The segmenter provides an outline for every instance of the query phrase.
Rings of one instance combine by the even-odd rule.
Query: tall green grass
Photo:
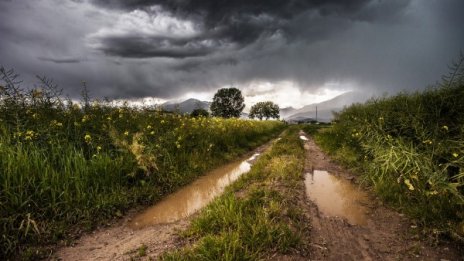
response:
[[[301,179],[304,163],[304,150],[297,134],[298,128],[292,128],[264,154],[260,157],[251,170],[228,188],[224,195],[214,201],[195,218],[185,236],[196,241],[192,246],[163,255],[163,260],[258,260],[268,258],[275,254],[291,254],[293,250],[304,251],[305,242],[302,241],[307,231],[308,224],[298,203],[295,199],[295,191],[303,191]]]
[[[1,68],[0,95],[0,259],[19,252],[24,257],[43,257],[48,254],[42,246],[66,239],[83,227],[89,229],[107,220],[122,215],[125,210],[140,204],[149,204],[196,178],[206,170],[218,165],[268,140],[281,131],[284,125],[276,121],[257,121],[184,116],[160,111],[155,108],[133,108],[126,106],[113,107],[105,102],[92,102],[87,99],[80,105],[61,99],[55,86],[43,78],[43,88],[29,91],[19,88],[13,74]]]
[[[335,123],[332,128],[323,130],[316,136],[316,141],[326,150],[348,165],[358,168],[366,179],[383,198],[394,204],[417,219],[425,226],[433,227],[436,234],[447,234],[462,241],[464,233],[464,81],[462,59],[450,76],[437,86],[421,92],[409,93],[401,93],[394,96],[373,99],[363,104],[355,104],[336,114]]]

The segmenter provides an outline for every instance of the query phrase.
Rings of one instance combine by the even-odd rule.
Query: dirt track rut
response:
[[[369,201],[366,205],[367,210],[367,225],[352,225],[342,218],[325,216],[318,209],[316,204],[307,198],[307,205],[311,218],[311,260],[463,260],[456,249],[451,245],[444,244],[436,246],[432,246],[421,240],[414,230],[418,228],[405,216],[383,205],[380,200],[369,194]],[[305,147],[306,152],[305,173],[310,173],[315,169],[327,171],[332,174],[356,183],[356,177],[333,162],[314,142],[311,138],[306,136]]]

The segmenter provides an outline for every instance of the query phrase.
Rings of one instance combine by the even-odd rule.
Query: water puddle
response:
[[[250,158],[225,165],[212,171],[201,177],[189,185],[170,195],[147,210],[134,218],[130,225],[133,228],[140,228],[149,225],[174,222],[189,216],[205,206],[224,191],[225,187],[235,181],[243,174],[247,172],[251,169],[251,162],[257,158],[260,154],[255,152]]]
[[[368,202],[367,194],[355,187],[350,181],[331,175],[327,171],[315,170],[312,174],[308,172],[305,176],[305,180],[306,194],[312,201],[316,203],[319,209],[324,215],[331,216],[336,216],[345,218],[350,224],[357,225],[364,225],[367,223],[366,216],[366,208],[361,204]]]

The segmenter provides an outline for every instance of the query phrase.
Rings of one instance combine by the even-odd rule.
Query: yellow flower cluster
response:
[[[31,130],[27,130],[25,134],[25,139],[26,141],[30,141],[34,139],[37,136],[35,132]]]
[[[55,127],[62,127],[63,125],[62,123],[57,121],[58,120],[53,120],[50,122],[50,126]]]
[[[88,122],[87,121],[91,118],[87,115],[84,115],[81,121],[82,121],[82,123]]]
[[[90,144],[92,142],[92,138],[90,134],[86,134],[84,137],[84,141],[88,144]]]

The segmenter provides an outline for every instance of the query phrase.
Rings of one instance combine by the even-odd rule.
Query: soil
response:
[[[190,219],[185,219],[174,223],[151,226],[136,230],[132,229],[129,225],[133,216],[138,213],[132,213],[127,217],[110,227],[100,229],[82,237],[70,247],[65,247],[58,250],[52,259],[63,260],[128,260],[137,259],[146,260],[159,257],[162,253],[168,249],[174,249],[183,243],[178,235],[178,232],[184,230],[188,227]],[[147,248],[143,251],[138,251],[143,248]]]
[[[364,206],[369,210],[366,216],[367,222],[362,225],[353,225],[343,218],[326,216],[320,212],[316,204],[308,198],[304,192],[303,180],[299,190],[295,195],[295,204],[302,208],[307,218],[308,228],[301,228],[308,233],[303,233],[306,240],[307,251],[287,255],[271,254],[269,260],[442,260],[464,260],[455,246],[449,243],[432,244],[419,236],[419,232],[413,221],[385,205],[367,190],[369,200]],[[71,246],[60,248],[51,259],[66,260],[155,260],[166,251],[182,247],[190,243],[180,237],[179,232],[186,230],[195,215],[170,224],[162,224],[144,227],[140,229],[133,229],[129,225],[138,212],[134,211],[120,221],[107,228],[102,228],[82,237]],[[327,171],[332,174],[357,184],[357,177],[341,167],[333,161],[316,145],[312,139],[304,134],[308,139],[305,143],[306,156],[304,173],[311,173],[314,169]],[[263,152],[269,144],[259,148],[256,152]]]
[[[366,214],[367,223],[360,225],[352,225],[344,219],[339,217],[330,217],[321,213],[315,203],[306,197],[306,209],[310,214],[311,219],[310,248],[310,260],[463,260],[463,256],[453,244],[444,242],[432,244],[422,237],[413,221],[385,205],[370,192],[366,190],[369,199],[365,206],[368,210]],[[306,152],[305,173],[311,173],[314,169],[323,170],[357,184],[357,177],[341,167],[329,158],[315,143],[312,139],[301,132],[300,135],[305,135],[308,139],[304,145]]]
[[[70,246],[64,246],[58,249],[51,259],[56,260],[152,260],[156,260],[166,251],[180,248],[191,243],[180,236],[180,232],[185,231],[189,226],[190,222],[198,213],[171,223],[158,224],[137,228],[133,228],[132,224],[135,217],[136,217],[145,210],[135,209],[122,219],[108,227],[98,229],[92,233],[84,235]],[[264,152],[270,145],[272,141],[261,146],[246,155],[245,159],[252,155]],[[253,164],[256,158],[253,158],[249,163]]]

